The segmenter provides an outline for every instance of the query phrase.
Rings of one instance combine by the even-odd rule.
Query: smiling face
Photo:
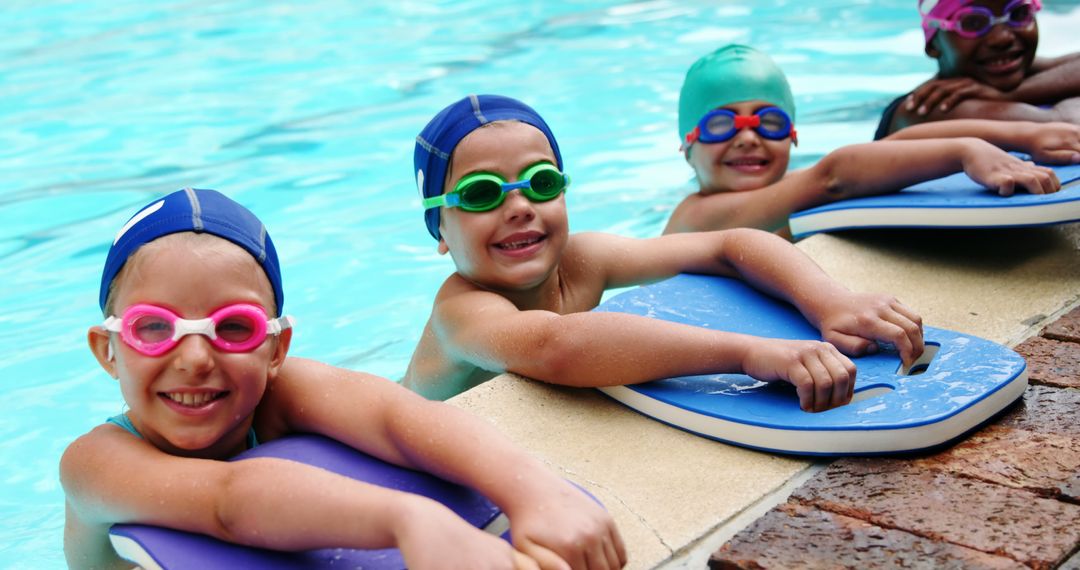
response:
[[[938,31],[926,48],[927,55],[938,60],[940,78],[969,77],[1002,91],[1009,91],[1019,86],[1027,74],[1034,59],[1039,37],[1037,22],[1033,21],[1028,27],[1016,28],[1003,23],[995,25],[989,32],[980,37],[967,39],[954,32]],[[987,7],[996,16],[1001,16],[1008,0],[978,0],[971,5]]]
[[[532,202],[518,190],[511,190],[498,208],[485,212],[467,212],[457,208],[442,208],[440,229],[440,252],[451,254],[459,274],[477,285],[498,291],[521,291],[538,287],[550,277],[557,267],[568,238],[568,225],[564,195],[545,202]],[[541,162],[556,164],[555,156],[544,134],[530,125],[514,121],[498,121],[477,129],[462,139],[453,152],[445,189],[451,191],[464,176],[480,172],[493,173],[512,183],[529,167]]]
[[[284,358],[288,343],[288,330],[281,336],[270,336],[250,353],[231,353],[217,350],[204,335],[194,334],[182,337],[176,346],[160,356],[145,356],[124,343],[119,336],[95,327],[90,330],[91,347],[105,368],[118,377],[123,397],[130,409],[128,416],[143,437],[162,450],[176,455],[219,457],[242,451],[255,409]],[[146,303],[166,307],[184,319],[202,319],[223,306],[241,302],[259,305],[272,316],[275,305],[272,289],[265,273],[252,256],[238,246],[217,237],[187,233],[169,235],[143,246],[128,262],[117,277],[110,305],[112,315],[118,315],[133,304]],[[115,355],[113,362],[103,354],[110,341]]]
[[[791,139],[775,140],[766,139],[750,128],[739,129],[733,138],[719,143],[703,143],[699,141],[692,144],[687,157],[688,162],[694,170],[702,193],[709,194],[720,192],[745,191],[759,189],[779,181],[786,173],[790,159]],[[731,110],[740,115],[750,115],[759,110],[773,105],[767,102],[754,100],[726,105],[720,108]]]

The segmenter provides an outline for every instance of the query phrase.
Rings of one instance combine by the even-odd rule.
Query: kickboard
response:
[[[148,570],[161,569],[254,569],[267,570],[339,568],[363,568],[367,570],[402,570],[405,565],[398,549],[362,550],[334,548],[295,552],[283,552],[236,545],[203,535],[139,524],[117,524],[110,529],[110,539],[119,556]],[[315,466],[368,483],[426,496],[442,503],[473,525],[509,540],[508,521],[498,508],[480,494],[468,488],[419,472],[386,463],[331,439],[314,435],[296,435],[268,442],[238,455],[234,460],[267,457],[288,459]]]
[[[981,425],[1022,395],[1028,383],[1025,360],[1007,347],[976,337],[933,327],[924,327],[925,354],[906,372],[896,351],[886,346],[877,354],[851,358],[858,368],[853,403],[819,413],[802,411],[794,387],[785,382],[763,383],[743,374],[716,374],[680,377],[633,385],[600,388],[606,395],[645,415],[687,431],[740,446],[797,455],[877,455],[927,450],[950,442]],[[792,305],[763,294],[738,280],[721,277],[683,274],[662,282],[626,291],[602,303],[595,311],[621,312],[712,329],[780,339],[820,340],[820,334]]]
[[[793,237],[803,238],[816,233],[854,229],[887,228],[1009,228],[1061,224],[1080,220],[1080,165],[1052,166],[1062,185],[1060,192],[1046,195],[1029,194],[1022,190],[1009,197],[1002,197],[977,183],[962,172],[942,178],[921,183],[891,194],[854,198],[812,208],[791,214],[789,224]]]

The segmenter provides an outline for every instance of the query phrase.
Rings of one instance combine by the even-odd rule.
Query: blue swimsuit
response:
[[[111,423],[120,427],[128,431],[137,437],[142,438],[142,436],[134,426],[126,415],[124,413],[106,419],[107,423]],[[258,442],[254,428],[253,428],[248,432],[247,443],[247,448],[251,449],[257,446]]]

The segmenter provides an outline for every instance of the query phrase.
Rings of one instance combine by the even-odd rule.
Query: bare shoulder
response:
[[[102,424],[76,439],[65,450],[60,461],[60,476],[63,487],[71,500],[78,501],[86,491],[85,485],[87,477],[95,472],[108,471],[108,459],[113,453],[131,445],[146,445],[144,442],[117,426],[109,424]]]

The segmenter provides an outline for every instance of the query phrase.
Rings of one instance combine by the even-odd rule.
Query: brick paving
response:
[[[838,460],[794,492],[789,499],[737,534],[711,556],[709,568],[1073,568],[1080,568],[1080,311],[1078,307],[1014,348],[1027,359],[1030,385],[1021,401],[992,424],[938,454],[906,458],[855,458]]]

